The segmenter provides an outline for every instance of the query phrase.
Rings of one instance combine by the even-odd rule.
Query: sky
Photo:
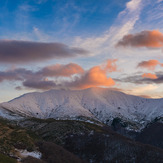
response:
[[[163,0],[76,0],[6,0],[0,2],[0,8],[1,12],[0,17],[0,102],[8,101],[25,93],[39,91],[39,92],[51,89],[84,89],[92,87],[99,87],[110,88],[131,94],[149,98],[163,98]]]

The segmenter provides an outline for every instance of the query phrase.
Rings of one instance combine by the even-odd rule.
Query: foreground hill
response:
[[[156,118],[163,116],[163,99],[149,99],[136,96],[128,95],[121,92],[110,89],[104,88],[90,88],[83,90],[52,90],[41,93],[36,92],[32,93],[25,94],[19,97],[8,102],[0,104],[0,116],[10,119],[18,119],[22,117],[34,117],[44,119],[52,118],[57,119],[79,119],[82,117],[84,117],[105,123],[110,124],[112,123],[113,119],[118,117],[130,124],[129,127],[135,129],[139,129],[143,127],[148,123],[152,121]]]
[[[133,162],[137,163],[152,162],[162,162],[163,158],[163,150],[159,148],[153,147],[149,145],[144,145],[138,142],[133,141],[112,131],[109,126],[101,125],[101,126],[84,122],[71,120],[60,120],[48,119],[46,120],[33,118],[31,119],[25,119],[18,122],[20,123],[14,123],[10,121],[4,121],[0,120],[0,132],[6,133],[0,136],[1,145],[0,146],[0,163],[2,159],[6,160],[1,163],[6,163],[11,162],[16,163],[18,159],[19,162],[26,163],[56,163],[65,162],[69,163],[84,162],[96,163],[97,162],[101,163],[106,162]],[[26,156],[22,156],[18,155],[18,151],[22,153],[22,151],[26,153]],[[36,156],[36,151],[40,153],[38,158]],[[27,156],[32,153],[35,153],[35,155]]]

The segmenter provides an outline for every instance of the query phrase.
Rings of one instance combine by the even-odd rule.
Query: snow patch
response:
[[[39,159],[41,159],[42,155],[42,153],[38,151],[34,151],[30,152],[25,149],[26,150],[22,150],[16,149],[19,153],[21,158],[24,158],[29,156]]]

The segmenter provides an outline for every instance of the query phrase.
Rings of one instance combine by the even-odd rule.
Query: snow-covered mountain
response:
[[[47,118],[64,119],[76,119],[80,117],[87,117],[93,119],[98,120],[105,123],[111,123],[114,118],[118,117],[126,121],[135,123],[136,124],[141,124],[149,122],[153,120],[158,117],[163,117],[163,99],[148,99],[136,96],[128,95],[121,92],[110,89],[104,88],[91,88],[83,90],[52,90],[41,93],[36,92],[23,95],[19,97],[8,102],[2,103],[0,105],[0,116],[10,119],[15,117],[15,113],[19,118],[21,116],[28,117],[26,116],[47,119]]]

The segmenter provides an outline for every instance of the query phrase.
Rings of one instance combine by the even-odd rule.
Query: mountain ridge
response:
[[[129,95],[119,91],[107,88],[90,88],[82,90],[51,90],[44,92],[38,92],[28,93],[14,99],[8,102],[0,103],[0,116],[4,116],[3,112],[6,111],[12,112],[20,116],[41,118],[44,119],[52,118],[57,119],[77,119],[80,117],[86,117],[92,119],[97,120],[103,123],[111,124],[114,118],[118,117],[125,121],[131,122],[139,129],[143,127],[148,123],[159,117],[163,117],[163,99],[153,99],[145,98],[137,96]]]

